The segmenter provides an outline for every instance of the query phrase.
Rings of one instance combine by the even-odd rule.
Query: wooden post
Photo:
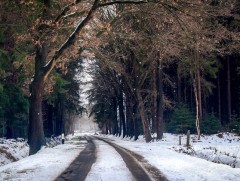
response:
[[[187,133],[187,137],[186,146],[189,147],[190,147],[190,130],[189,129]]]
[[[181,145],[181,137],[183,136],[179,136],[179,145]]]
[[[63,145],[65,140],[64,139],[64,134],[63,132],[61,136],[62,138],[62,143]]]

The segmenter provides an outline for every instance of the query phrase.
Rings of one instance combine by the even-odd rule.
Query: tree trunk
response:
[[[113,115],[114,113],[113,117],[114,121],[113,119],[113,134],[116,135],[118,134],[118,129],[119,131],[118,127],[117,112],[117,101],[115,97],[114,96],[112,100],[113,102]]]
[[[11,122],[10,124],[8,120],[7,122],[6,131],[6,135],[5,135],[7,139],[15,138],[14,137],[14,130]]]
[[[155,66],[156,68],[154,68],[153,77],[153,123],[154,127],[153,130],[156,134],[157,132],[157,91],[158,93],[157,88],[157,79],[158,73],[157,75],[157,66]]]
[[[35,67],[35,73],[33,82],[30,84],[30,88],[29,109],[29,120],[28,139],[28,143],[30,148],[29,153],[30,155],[34,154],[41,149],[42,145],[45,145],[45,139],[43,127],[42,106],[42,96],[44,89],[44,83],[46,79],[49,74],[48,73],[47,71],[45,75],[42,68],[46,62],[47,52],[48,52],[46,44],[43,44],[42,47],[38,45],[36,48]]]
[[[138,139],[139,133],[139,131],[138,120],[136,116],[133,120],[134,128],[134,139],[135,141]]]
[[[221,115],[222,114],[221,111],[221,96],[220,81],[220,75],[218,72],[218,81],[217,79],[218,83],[217,81],[218,86],[217,84],[218,90],[218,118],[220,123],[222,124]]]
[[[138,102],[138,106],[139,112],[141,119],[144,133],[146,142],[150,142],[152,139],[149,128],[149,124],[146,118],[146,115],[144,103],[142,97],[142,96],[139,89],[136,90],[136,91]]]
[[[227,61],[227,92],[228,108],[228,122],[232,121],[231,120],[231,79],[230,64],[230,59],[228,56]]]
[[[160,59],[158,62],[158,91],[157,106],[158,104],[157,118],[157,138],[158,140],[162,139],[163,135],[163,109],[164,105],[163,100],[163,77],[162,66],[162,62]]]
[[[46,144],[45,140],[43,128],[42,108],[42,98],[43,86],[43,81],[40,81],[34,80],[31,85],[31,94],[29,104],[30,102],[29,109],[29,124],[28,139],[28,143],[30,147],[29,154],[30,155],[34,154],[40,150],[43,144],[44,145]]]
[[[123,95],[122,91],[121,91],[118,102],[119,104],[119,116],[122,127],[122,130],[119,130],[123,133],[123,137],[127,136],[126,135],[126,128],[125,117],[124,110],[123,99]]]
[[[184,82],[184,103],[187,103],[187,85],[188,87],[187,83],[187,79],[185,77]]]
[[[201,87],[201,79],[200,75],[199,62],[198,62],[197,75],[197,91],[198,95],[197,93],[198,97],[198,101],[199,105],[198,104],[199,110],[199,120],[202,120],[203,116],[202,104],[202,100]],[[200,60],[196,60],[198,61],[199,61]]]
[[[178,71],[177,80],[177,92],[178,90],[177,95],[178,99],[178,103],[181,103],[182,99],[181,98],[181,79],[180,74]]]
[[[196,128],[197,130],[198,140],[200,140],[200,132],[199,117],[199,109],[198,104],[199,106],[198,98],[198,94],[197,87],[196,83],[197,85],[195,78],[193,78],[193,85],[195,98],[196,108]]]
[[[60,95],[59,93],[58,98],[60,102],[60,111],[61,125],[61,135],[62,133],[66,134],[65,131],[65,116],[64,103],[61,93]]]

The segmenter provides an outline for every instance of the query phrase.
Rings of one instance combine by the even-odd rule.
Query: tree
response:
[[[6,38],[13,33],[11,29],[0,29],[0,59],[1,60],[0,65],[0,101],[1,99],[0,108],[0,115],[1,135],[7,137],[7,138],[26,137],[28,106],[27,98],[24,94],[23,82],[26,80],[26,76],[21,65],[20,65],[26,55],[22,52],[15,50],[16,46],[14,43],[14,37]]]
[[[92,4],[86,15],[84,19],[78,23],[75,29],[67,39],[60,47],[50,58],[48,55],[48,45],[46,40],[41,41],[40,39],[35,40],[36,47],[35,66],[35,72],[33,80],[30,86],[31,96],[30,96],[29,125],[29,131],[28,142],[30,146],[30,155],[36,153],[41,147],[41,146],[45,144],[44,131],[43,133],[42,108],[41,104],[42,102],[42,94],[44,90],[44,85],[49,75],[55,66],[58,58],[63,55],[64,50],[73,45],[77,38],[77,34],[84,28],[91,19],[93,19],[94,15],[99,8],[102,7],[115,4],[130,3],[142,3],[145,1],[126,1],[106,2],[102,2],[98,0],[95,0]],[[71,3],[64,8],[64,9],[55,20],[49,20],[46,22],[54,22],[57,26],[60,20],[66,13],[69,7],[73,6],[76,4],[80,3],[80,1],[76,1],[76,3]],[[45,15],[51,11],[50,6],[50,1],[44,1],[45,8],[43,10],[43,15]],[[42,26],[48,26],[48,24],[43,23]],[[44,23],[44,16],[42,20]],[[42,28],[39,27],[41,32]],[[49,61],[46,60],[49,59]]]

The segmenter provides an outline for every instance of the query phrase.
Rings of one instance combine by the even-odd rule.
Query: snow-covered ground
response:
[[[234,155],[236,164],[239,167],[240,167],[240,137],[232,135],[234,134],[225,133],[221,139],[216,135],[202,137],[202,142],[195,143],[191,142],[192,148],[187,152],[197,152],[196,156],[192,156],[187,154],[183,154],[181,150],[188,150],[183,146],[178,146],[178,139],[179,135],[164,134],[164,139],[161,141],[149,143],[145,143],[142,137],[137,141],[129,140],[129,138],[122,138],[111,136],[105,136],[113,141],[117,144],[141,155],[152,165],[156,167],[163,172],[163,173],[169,180],[174,181],[189,181],[187,180],[196,181],[240,181],[240,168],[234,168],[230,166],[211,162],[204,159],[199,158],[195,157],[198,156],[202,153],[208,155],[208,159],[211,160],[218,157],[223,159],[220,161],[227,160],[231,160],[231,155]],[[218,149],[217,154],[209,153],[207,148],[211,148],[210,147]],[[186,143],[185,135],[182,140],[182,143]],[[224,155],[230,155],[230,157],[224,157]],[[191,137],[195,137],[193,134]],[[194,151],[189,151],[193,149]]]
[[[77,139],[72,138],[72,139],[66,142],[66,144],[53,147],[46,147],[41,149],[37,154],[23,158],[20,160],[0,167],[0,180],[15,181],[49,181],[53,180],[67,168],[74,159],[78,156],[80,152],[84,149],[87,142],[81,142]],[[26,147],[26,151],[29,149]],[[0,148],[2,146],[0,143]],[[28,152],[25,153],[28,154]]]
[[[0,138],[0,166],[6,165],[7,164],[21,159],[27,156],[28,156],[29,149],[27,143],[22,139],[10,139]]]
[[[178,135],[164,134],[164,139],[161,141],[145,143],[143,137],[136,141],[134,141],[128,138],[121,138],[108,135],[100,135],[98,136],[112,140],[114,143],[133,151],[141,155],[152,165],[156,167],[171,181],[189,180],[194,181],[223,181],[227,180],[236,181],[240,181],[240,168],[236,168],[223,164],[214,163],[210,161],[220,162],[224,162],[235,167],[239,167],[240,159],[240,137],[225,132],[220,139],[217,135],[205,136],[201,138],[202,142],[195,143],[191,142],[192,148],[187,150],[184,146],[178,146]],[[72,140],[67,142],[66,144],[57,146],[52,148],[44,148],[38,153],[32,156],[24,158],[18,161],[0,167],[0,180],[16,180],[20,181],[31,180],[38,180],[51,181],[58,175],[65,170],[74,159],[83,149],[86,143],[81,143],[75,138]],[[108,145],[95,141],[97,148],[97,159],[90,172],[87,177],[87,181],[104,181],[117,180],[117,172],[125,175],[124,181],[132,180],[126,168],[125,164],[114,149]],[[185,144],[185,136],[183,136],[182,143]],[[104,155],[105,151],[112,154]],[[79,132],[76,136],[80,136]],[[27,152],[27,146],[25,150]]]

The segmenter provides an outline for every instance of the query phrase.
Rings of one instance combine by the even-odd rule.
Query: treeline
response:
[[[96,59],[92,66],[93,87],[89,92],[89,97],[93,105],[92,114],[104,132],[112,134],[138,138],[138,134],[144,134],[147,142],[152,140],[151,133],[157,133],[157,139],[161,139],[164,131],[175,133],[186,133],[188,129],[193,133],[197,133],[199,137],[201,133],[216,133],[220,131],[234,131],[240,133],[240,67],[239,54],[240,46],[239,42],[240,28],[240,2],[228,0],[224,1],[192,2],[191,8],[185,4],[174,4],[174,7],[166,5],[166,7],[155,4],[140,6],[130,6],[125,7],[119,6],[112,15],[110,11],[103,18],[106,23],[103,26],[103,30],[98,33],[101,46],[95,51]]]

